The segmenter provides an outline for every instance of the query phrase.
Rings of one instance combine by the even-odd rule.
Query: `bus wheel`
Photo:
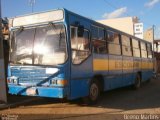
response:
[[[135,89],[139,89],[141,85],[141,79],[140,74],[137,74],[136,77],[135,81],[134,86]]]
[[[89,104],[87,105],[91,105],[96,104],[99,98],[100,94],[100,88],[98,83],[97,80],[95,80],[91,82],[89,90],[89,95],[83,99],[84,103]]]

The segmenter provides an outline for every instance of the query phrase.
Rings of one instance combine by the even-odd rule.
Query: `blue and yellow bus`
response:
[[[135,88],[139,88],[142,82],[149,80],[153,75],[153,67],[152,48],[151,43],[127,34],[118,30],[112,28],[76,14],[65,9],[58,9],[50,11],[21,16],[10,19],[11,32],[10,39],[10,62],[8,68],[8,85],[10,94],[32,96],[36,96],[56,98],[66,98],[70,100],[78,98],[86,98],[91,103],[95,103],[98,99],[100,92],[131,85],[134,85]]]

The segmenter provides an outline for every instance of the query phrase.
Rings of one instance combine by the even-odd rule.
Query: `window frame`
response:
[[[146,42],[140,41],[140,46],[141,50],[141,58],[148,58],[147,46]],[[142,52],[146,52],[146,56],[142,56],[143,55],[145,54],[142,54]],[[144,44],[145,45],[145,49],[141,47],[144,47],[142,45]]]
[[[107,50],[109,55],[113,55],[122,56],[122,50],[121,41],[121,37],[119,33],[115,31],[111,30],[106,30],[106,35],[105,33],[106,36],[105,37],[107,45]],[[120,54],[114,53],[110,53],[109,49],[109,45],[118,45],[120,49]],[[113,36],[115,33],[118,35],[118,39],[119,43],[109,41],[108,38],[108,33],[112,33]]]
[[[141,52],[140,41],[134,38],[131,38],[132,46],[133,57],[140,58],[141,58]],[[135,56],[134,53],[134,49],[137,50],[139,50],[139,57]],[[138,47],[136,47],[133,45],[133,41],[136,41],[138,43]]]
[[[131,37],[127,36],[128,35],[121,34],[121,45],[122,49],[121,47],[122,51],[122,55],[125,56],[129,57],[133,57],[133,55],[132,42]],[[130,54],[131,55],[124,54],[124,53],[123,49],[124,51],[123,47],[124,48],[127,49],[125,48],[130,49]],[[129,40],[129,44],[130,45],[124,44],[123,43],[123,36],[127,38],[127,40]],[[125,53],[129,53],[128,51]],[[127,42],[128,42],[128,41],[127,41]]]
[[[67,56],[64,62],[65,63],[57,64],[58,65],[62,65],[66,63],[68,61],[69,57],[69,50],[67,42],[67,27],[63,22],[59,22],[57,23],[53,23],[56,25],[60,25],[60,24],[64,27],[65,35],[66,49]],[[34,36],[36,35],[36,29],[40,27],[48,26],[48,24],[44,24],[40,25],[28,26],[24,27],[24,29],[35,29]],[[45,64],[35,64],[31,63],[33,64],[22,64],[24,65],[40,66],[57,66],[52,64],[52,65],[47,64],[49,65]],[[16,62],[14,64],[11,60],[11,54],[12,48],[10,48],[9,59],[9,63],[11,63],[15,65],[21,65],[21,64]],[[10,39],[12,39],[12,35],[11,37],[12,34],[15,36],[13,33],[17,31],[19,28],[12,28],[11,31]],[[12,43],[11,40],[9,44],[10,44],[11,47]],[[32,59],[34,59],[34,55],[32,55]],[[35,39],[35,37],[33,40],[34,43]]]
[[[78,26],[72,25],[70,25],[70,47],[71,53],[70,51],[71,55],[70,53],[72,64],[75,65],[80,65],[81,64],[88,59],[91,55],[92,50],[91,43],[91,33],[89,29],[85,28],[84,27],[84,31],[87,31],[88,33],[89,49],[89,51],[87,52],[89,52],[88,56],[79,63],[73,63],[72,56],[72,50],[76,50],[74,49],[72,49],[72,45],[71,41],[72,43],[71,36],[71,28],[78,28]],[[79,51],[86,52],[88,51],[83,50],[79,50]],[[78,37],[78,32],[77,35]]]
[[[93,25],[91,25],[91,39],[93,40],[97,39],[95,40],[105,40],[105,28],[99,26]],[[93,31],[94,29],[92,28],[96,28],[98,33],[96,34],[98,35],[97,38],[93,38]],[[104,38],[100,39],[100,33],[99,35],[100,31],[100,28],[103,32],[103,37]]]
[[[148,58],[152,59],[153,57],[152,44],[150,43],[146,43],[147,45],[147,58]],[[149,52],[151,52],[151,57],[149,57]],[[149,51],[148,48],[148,44],[149,46]]]
[[[97,54],[108,54],[107,42],[106,37],[106,32],[105,28],[96,26],[94,25],[92,25],[91,28],[96,27],[98,30],[98,36],[100,33],[100,28],[103,32],[103,36],[102,39],[98,39],[101,37],[99,35],[98,38],[95,38],[91,37],[92,51],[92,53]],[[104,42],[105,44],[106,45],[102,48],[106,48],[105,49],[104,53],[100,52],[102,53],[98,52],[95,52],[93,48],[94,48],[94,43],[95,41]]]

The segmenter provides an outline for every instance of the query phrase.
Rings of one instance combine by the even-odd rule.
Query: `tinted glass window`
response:
[[[152,48],[151,44],[148,43],[147,46],[147,50],[150,51],[152,50]]]
[[[136,57],[140,57],[140,49],[134,48],[133,49],[133,56]]]
[[[122,51],[123,55],[128,56],[132,56],[131,42],[130,38],[124,35],[121,35],[122,47]]]
[[[119,44],[120,43],[119,38],[119,34],[111,31],[107,31],[107,41],[112,43]]]
[[[146,43],[142,42],[141,43],[141,50],[146,50]]]
[[[152,48],[151,44],[148,43],[147,46],[148,58],[152,58]]]
[[[133,56],[136,57],[141,57],[140,50],[139,41],[135,39],[132,39],[133,52]]]
[[[121,55],[120,39],[119,34],[115,32],[111,31],[107,31],[107,36],[108,50],[109,55],[110,54]]]
[[[94,26],[92,26],[92,39],[98,39],[98,27]]]
[[[104,40],[104,35],[105,37],[104,30],[103,28],[99,28],[99,38],[100,40]]]
[[[142,42],[141,42],[140,46],[141,44],[141,54],[142,58],[147,58],[147,52],[146,43]]]
[[[150,51],[148,51],[148,58],[152,58],[152,52]]]
[[[135,39],[132,39],[133,48],[139,48],[139,41]]]
[[[132,56],[132,52],[131,47],[126,46],[122,46],[122,49],[123,55],[130,56]]]
[[[124,35],[121,35],[122,43],[122,45],[129,46],[131,46],[130,42],[130,38]]]
[[[147,51],[143,50],[141,50],[142,59],[143,58],[147,58]]]
[[[93,40],[93,49],[94,53],[103,54],[107,53],[106,41],[104,40]]]
[[[104,40],[105,34],[104,29],[100,27],[96,26],[92,26],[92,39],[100,40]]]
[[[89,34],[88,30],[84,30],[84,32],[83,37],[78,37],[77,34],[77,27],[71,27],[71,40],[72,56],[72,62],[75,64],[79,64],[83,61],[89,56],[90,52],[90,47]]]
[[[121,55],[121,48],[119,44],[117,44],[109,43],[108,46],[108,50],[109,54]]]

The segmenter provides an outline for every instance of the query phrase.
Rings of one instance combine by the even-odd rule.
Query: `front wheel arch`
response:
[[[98,102],[100,95],[101,87],[100,89],[100,84],[98,80],[98,79],[95,78],[91,80],[89,86],[89,92],[88,96],[83,98],[83,102],[86,104],[90,105],[95,104]]]

